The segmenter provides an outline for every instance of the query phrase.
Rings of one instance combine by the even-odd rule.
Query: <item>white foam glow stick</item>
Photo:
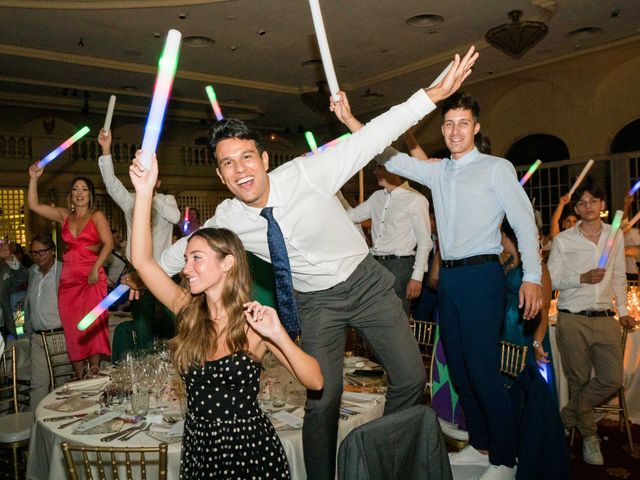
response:
[[[640,212],[639,212],[630,220],[629,220],[625,226],[626,229],[630,228],[636,223],[640,220]]]
[[[337,93],[339,90],[338,83],[333,64],[320,7],[319,0],[309,0],[312,16],[315,31],[327,82],[334,101],[339,101],[340,99]]]
[[[579,186],[590,169],[593,165],[594,164],[594,160],[590,159],[585,166],[571,188],[568,194],[570,198],[571,196]]]
[[[171,90],[173,81],[177,67],[179,50],[181,41],[181,34],[179,31],[172,29],[168,33],[162,54],[159,61],[158,69],[152,102],[148,117],[141,148],[142,149],[141,164],[148,170],[151,166],[151,160],[156,150],[162,127],[166,107]]]
[[[443,70],[429,86],[428,88],[432,88],[433,87],[442,81],[442,80],[447,74],[451,68],[453,64],[453,60]]]
[[[112,95],[111,94],[110,98],[107,111],[103,128],[106,132],[109,132],[112,120],[115,104],[116,100],[116,96]]]

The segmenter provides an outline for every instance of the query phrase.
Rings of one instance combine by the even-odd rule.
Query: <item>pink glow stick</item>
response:
[[[217,120],[220,121],[224,118],[220,107],[217,98],[216,94],[212,86],[209,85],[204,88],[206,92],[215,114]]]
[[[57,157],[74,143],[81,138],[87,134],[90,130],[89,126],[85,126],[82,128],[71,137],[64,142],[54,150],[48,154],[48,155],[38,162],[38,168],[43,168]]]

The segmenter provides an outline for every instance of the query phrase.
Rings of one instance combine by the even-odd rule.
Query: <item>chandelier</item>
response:
[[[513,21],[493,28],[486,33],[485,38],[489,44],[515,59],[517,59],[521,57],[544,38],[548,31],[547,25],[542,22],[536,21],[519,21],[523,11],[515,10],[508,13],[508,17]]]

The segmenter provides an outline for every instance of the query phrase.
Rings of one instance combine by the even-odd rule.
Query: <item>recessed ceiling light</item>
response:
[[[161,35],[160,32],[154,32],[153,34],[154,38],[160,38]]]
[[[602,29],[598,27],[582,27],[577,29],[576,29],[567,33],[567,36],[573,39],[581,39],[590,38],[598,35],[602,33]]]
[[[266,30],[259,30],[258,33],[260,36],[264,36],[267,32]]]
[[[194,48],[200,48],[209,46],[215,43],[213,39],[203,36],[188,36],[183,38],[183,45]]]
[[[238,47],[234,45],[230,45],[232,46],[229,46],[229,50],[232,51],[236,51]]]
[[[440,24],[444,22],[444,18],[442,16],[435,14],[421,14],[410,17],[406,21],[406,23],[411,26],[418,27],[432,27]]]
[[[185,13],[180,13],[179,15],[178,13],[178,18],[182,20],[186,19],[187,18],[187,14]]]
[[[322,64],[322,61],[318,59],[312,59],[301,62],[301,67],[306,68],[312,69]]]
[[[131,85],[124,85],[118,88],[121,90],[127,92],[133,92],[138,90],[139,89],[135,86]]]

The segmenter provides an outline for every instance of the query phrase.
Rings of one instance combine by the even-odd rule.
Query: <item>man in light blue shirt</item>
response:
[[[511,418],[511,408],[499,371],[499,341],[505,306],[505,280],[498,256],[502,250],[499,226],[506,214],[518,238],[525,276],[520,292],[520,304],[527,319],[534,318],[541,306],[541,271],[535,220],[531,204],[519,183],[513,166],[505,159],[479,153],[474,144],[474,137],[480,129],[478,104],[469,94],[457,93],[444,102],[442,108],[442,132],[452,157],[438,162],[422,161],[388,148],[381,157],[387,170],[423,184],[431,188],[438,227],[442,264],[439,287],[439,300],[442,335],[451,375],[460,396],[470,436],[470,445],[451,459],[452,463],[478,463],[488,465],[482,480],[515,478],[516,443],[513,427],[503,420]],[[337,117],[354,132],[363,125],[354,118],[346,102]]]

